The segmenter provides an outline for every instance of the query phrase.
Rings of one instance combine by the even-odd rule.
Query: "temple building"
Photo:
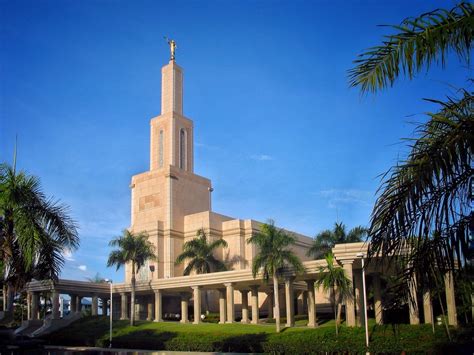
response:
[[[157,261],[150,262],[138,272],[136,289],[137,297],[135,306],[130,304],[131,270],[125,267],[125,283],[113,284],[111,298],[109,285],[70,280],[46,281],[33,281],[28,284],[28,322],[18,331],[34,335],[40,335],[68,324],[81,316],[82,298],[91,296],[91,315],[98,315],[99,297],[105,306],[109,299],[109,312],[117,319],[129,319],[131,307],[136,307],[135,317],[159,322],[168,319],[178,319],[182,322],[201,323],[204,312],[203,295],[208,301],[210,310],[219,313],[220,323],[240,322],[258,324],[262,318],[272,318],[274,311],[273,285],[264,283],[261,277],[253,278],[251,264],[258,251],[254,245],[247,243],[248,238],[262,226],[260,222],[235,218],[213,212],[211,208],[212,185],[210,180],[194,173],[194,129],[192,120],[184,116],[183,108],[184,90],[183,69],[176,63],[173,52],[171,59],[162,69],[161,114],[150,121],[150,169],[131,178],[131,232],[146,232],[157,253]],[[310,260],[306,253],[313,239],[288,230],[298,241],[291,249],[302,259],[306,271],[299,275],[288,269],[281,278],[280,293],[281,313],[289,327],[294,326],[295,314],[308,316],[308,327],[316,327],[318,323],[318,312],[330,311],[329,295],[313,286],[320,272],[320,267],[325,265],[325,260]],[[222,260],[232,260],[229,271],[183,276],[184,265],[175,264],[176,257],[181,253],[185,242],[194,238],[201,227],[211,241],[221,238],[229,245],[217,251],[216,257]],[[361,259],[367,252],[368,245],[364,243],[337,244],[332,250],[336,260],[354,285],[354,298],[346,300],[344,310],[346,325],[354,326],[363,324],[362,274]],[[382,289],[381,274],[390,272],[390,268],[378,266],[373,262],[365,271],[374,299],[374,316],[378,323],[383,322]],[[417,303],[409,303],[409,319],[412,324],[419,324],[421,314],[426,323],[433,323],[431,295],[422,294],[423,307],[419,309]],[[449,324],[457,324],[452,276],[446,275],[446,294]],[[44,324],[39,318],[38,311],[40,296],[52,299],[52,313]],[[59,302],[61,293],[71,296],[70,315],[60,319]],[[421,291],[410,288],[411,293]]]

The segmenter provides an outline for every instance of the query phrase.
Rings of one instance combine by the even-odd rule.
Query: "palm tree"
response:
[[[13,303],[14,293],[22,289],[27,282],[34,278],[56,280],[65,261],[63,253],[65,249],[73,250],[77,249],[79,242],[76,224],[68,214],[68,207],[51,198],[46,197],[42,189],[38,178],[27,174],[23,171],[17,172],[15,162],[12,167],[6,164],[0,164],[0,258],[2,262],[2,282],[6,287],[8,295],[6,309],[10,313],[13,309]]]
[[[336,326],[336,335],[338,335],[338,327],[340,323],[340,319],[342,304],[345,300],[352,298],[352,284],[350,280],[346,275],[344,269],[337,264],[332,253],[328,253],[325,258],[327,265],[319,267],[319,276],[314,284],[318,287],[322,287],[324,291],[331,291],[331,297],[330,297],[333,308]]]
[[[258,249],[258,254],[254,257],[252,265],[252,272],[254,279],[260,271],[262,273],[264,282],[268,283],[270,277],[273,281],[275,304],[275,309],[276,331],[280,333],[280,313],[278,287],[279,275],[286,267],[291,267],[298,273],[304,272],[304,267],[300,260],[289,248],[296,243],[295,237],[287,234],[284,230],[276,228],[273,220],[270,220],[262,226],[261,230],[250,237],[247,242],[255,245]]]
[[[194,270],[197,274],[202,274],[220,271],[225,271],[227,268],[223,262],[215,258],[214,253],[218,247],[226,248],[228,244],[224,239],[218,239],[209,243],[204,229],[199,229],[196,234],[196,238],[193,239],[184,243],[183,251],[177,258],[175,262],[177,265],[184,263],[187,259],[189,262],[184,270],[183,275],[188,275]]]
[[[228,243],[223,239],[218,239],[209,243],[204,229],[201,228],[197,231],[196,238],[193,239],[184,243],[183,251],[177,258],[175,262],[177,264],[181,264],[188,260],[189,262],[183,272],[185,276],[194,271],[198,274],[204,274],[212,272],[223,271],[227,270],[225,263],[215,258],[214,253],[219,247],[227,248]],[[205,293],[206,313],[209,313],[209,305],[207,292]]]
[[[361,226],[358,226],[352,229],[347,233],[345,225],[341,222],[340,223],[336,222],[333,230],[325,230],[316,235],[312,245],[308,251],[306,256],[313,256],[315,260],[322,258],[331,251],[335,244],[342,243],[349,243],[358,242],[362,241],[367,234],[367,229]]]
[[[130,325],[134,326],[135,310],[135,294],[136,274],[142,266],[143,267],[148,260],[156,260],[154,247],[148,240],[148,235],[145,233],[134,234],[128,230],[124,230],[122,235],[110,241],[109,246],[116,247],[119,248],[110,252],[107,264],[108,267],[115,265],[117,270],[128,263],[130,263],[132,276],[131,277],[131,310]]]
[[[101,276],[99,272],[98,271],[94,277],[88,277],[85,279],[89,282],[94,283],[101,283],[106,282],[104,278]]]
[[[471,186],[473,173],[472,164],[474,121],[472,91],[460,90],[460,98],[449,98],[445,101],[429,100],[439,105],[438,112],[427,114],[427,122],[417,127],[417,138],[411,140],[411,151],[406,159],[395,166],[384,175],[377,200],[372,213],[369,234],[371,238],[369,257],[384,257],[408,251],[407,260],[408,269],[401,279],[403,285],[414,280],[414,275],[427,272],[427,261],[433,262],[434,274],[449,270],[456,272],[455,259],[459,260],[461,268],[472,254],[469,250],[469,224],[473,222],[470,203]],[[350,85],[360,87],[363,93],[377,91],[393,85],[402,72],[411,79],[418,73],[434,63],[440,63],[443,67],[448,54],[453,53],[468,65],[473,35],[474,5],[464,2],[457,5],[449,11],[438,9],[415,18],[407,18],[398,26],[392,26],[396,33],[385,37],[381,45],[371,48],[356,61],[356,67],[349,71]],[[429,288],[431,283],[429,279],[423,286]],[[420,240],[419,244],[412,241],[414,237]]]

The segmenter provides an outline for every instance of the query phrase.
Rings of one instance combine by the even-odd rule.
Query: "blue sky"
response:
[[[12,162],[15,135],[18,135],[18,166],[31,174],[39,176],[46,193],[69,205],[80,227],[81,247],[69,257],[61,277],[80,279],[99,274],[120,281],[124,274],[105,267],[109,251],[108,242],[130,224],[130,176],[149,169],[149,120],[160,113],[160,69],[170,57],[163,35],[177,39],[177,61],[185,70],[184,112],[195,124],[195,172],[213,180],[213,210],[236,218],[273,219],[281,226],[312,236],[324,229],[331,228],[337,217],[348,226],[367,225],[381,174],[407,152],[400,138],[412,136],[413,123],[425,120],[423,113],[437,108],[421,98],[443,98],[466,84],[466,68],[455,57],[450,57],[446,69],[435,67],[411,81],[401,79],[391,90],[363,97],[357,89],[348,88],[347,72],[359,52],[378,43],[388,29],[376,25],[399,23],[403,18],[431,10],[437,6],[451,7],[455,1],[166,1],[11,1],[0,0],[0,161]]]

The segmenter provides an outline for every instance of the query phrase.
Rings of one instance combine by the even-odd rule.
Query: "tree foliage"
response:
[[[314,286],[318,287],[322,287],[324,291],[331,291],[331,301],[333,308],[336,325],[336,334],[338,334],[338,328],[340,321],[340,311],[343,300],[352,299],[353,295],[352,288],[352,284],[350,280],[346,275],[344,269],[338,265],[332,253],[328,253],[325,257],[326,265],[319,267],[319,274]]]
[[[121,267],[129,263],[131,266],[131,286],[132,290],[131,295],[131,311],[130,324],[134,326],[135,310],[135,299],[136,273],[145,265],[148,260],[156,260],[155,249],[153,245],[148,240],[148,235],[145,233],[140,233],[134,234],[128,230],[124,230],[122,235],[110,241],[109,246],[119,248],[110,252],[107,263],[107,267],[116,266],[117,271]]]
[[[76,224],[69,214],[68,207],[51,198],[46,197],[42,189],[38,178],[27,174],[23,171],[17,172],[15,167],[0,163],[0,258],[2,262],[3,280],[12,291],[21,289],[30,279],[57,279],[65,260],[63,253],[65,249],[74,250],[79,246],[79,240]]]
[[[474,5],[464,2],[457,5],[449,11],[444,9],[437,9],[415,18],[407,18],[399,25],[389,26],[397,32],[384,37],[381,45],[370,48],[359,56],[354,62],[356,66],[349,71],[350,87],[360,87],[362,92],[374,92],[392,85],[402,73],[411,79],[419,72],[424,69],[428,69],[433,62],[439,63],[444,66],[449,52],[453,51],[462,59],[469,62],[471,43],[474,32]]]
[[[280,321],[278,287],[278,278],[286,268],[292,268],[297,273],[304,273],[304,267],[301,261],[290,248],[296,243],[295,237],[286,233],[284,230],[276,227],[272,219],[268,223],[263,225],[260,231],[252,235],[247,241],[249,244],[253,244],[258,248],[258,252],[255,256],[252,263],[252,272],[254,279],[260,271],[263,275],[263,279],[266,283],[272,278],[274,289],[276,329],[278,333],[280,330]]]
[[[207,242],[207,236],[204,229],[199,229],[195,238],[184,243],[183,251],[177,258],[175,264],[181,264],[188,260],[190,261],[182,273],[185,275],[189,275],[194,270],[197,274],[202,274],[219,271],[224,271],[227,269],[225,263],[213,256],[216,250],[221,247],[226,248],[228,243],[223,239],[218,239],[212,242]]]
[[[367,236],[367,228],[360,226],[355,227],[347,233],[346,230],[346,226],[341,222],[336,222],[333,230],[325,230],[317,234],[313,241],[313,243],[307,253],[308,256],[312,256],[316,259],[320,259],[324,257],[329,253],[330,253],[335,244],[359,242],[363,240],[363,238]]]
[[[474,223],[470,204],[471,192],[474,135],[473,100],[471,91],[459,89],[458,97],[448,97],[445,101],[427,100],[440,106],[436,113],[428,113],[426,122],[418,125],[415,139],[409,139],[410,151],[407,157],[383,175],[378,197],[371,216],[369,258],[392,258],[400,273],[396,287],[401,295],[407,288],[407,282],[422,288],[433,290],[439,288],[440,278],[444,272],[462,269],[469,254],[469,225]],[[414,18],[405,19],[400,26],[390,26],[398,32],[387,36],[381,45],[371,48],[355,61],[356,66],[349,71],[350,85],[359,87],[362,92],[375,92],[392,85],[402,72],[411,79],[424,68],[428,69],[434,62],[444,66],[449,53],[453,53],[468,66],[474,29],[473,4],[461,2],[450,10],[437,9]],[[410,293],[410,302],[414,300]]]

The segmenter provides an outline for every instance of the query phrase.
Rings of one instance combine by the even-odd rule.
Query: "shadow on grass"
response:
[[[129,334],[121,335],[114,337],[112,343],[113,347],[142,349],[159,350],[166,349],[166,343],[177,336],[178,334],[174,332],[157,332],[153,330],[138,330]]]
[[[262,343],[266,342],[268,334],[262,333],[256,334],[248,334],[236,336],[229,337],[219,341],[213,343],[214,351],[225,352],[233,352],[256,353],[261,353],[264,351],[263,348]]]

